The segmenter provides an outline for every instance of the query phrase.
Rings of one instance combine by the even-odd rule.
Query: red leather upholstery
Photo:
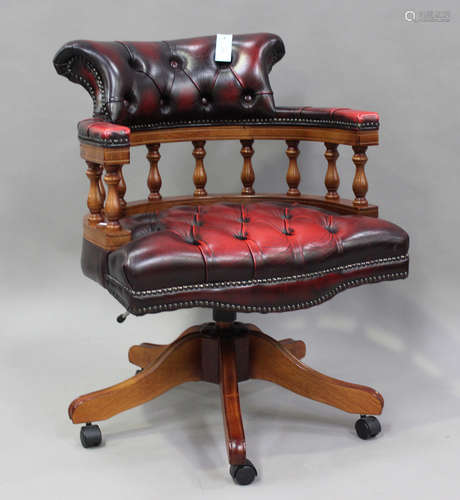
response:
[[[378,113],[370,111],[358,110],[347,108],[316,108],[308,106],[303,108],[280,107],[276,108],[278,118],[294,119],[299,116],[304,118],[311,122],[315,122],[319,125],[324,126],[334,123],[337,128],[378,128],[379,122],[379,117]]]
[[[102,276],[91,276],[102,282],[114,296],[135,314],[197,306],[227,308],[236,310],[268,312],[308,307],[326,300],[345,288],[370,282],[402,278],[407,275],[408,261],[408,236],[401,228],[384,220],[361,216],[341,216],[295,203],[269,202],[256,202],[245,205],[233,204],[219,204],[175,207],[158,213],[144,214],[122,219],[123,226],[132,230],[133,241],[99,259],[105,263],[95,267]],[[91,274],[88,265],[95,266],[94,253],[87,247],[83,259],[87,274]],[[85,258],[93,262],[85,264]]]
[[[94,142],[108,146],[129,146],[130,130],[127,126],[122,126],[107,122],[105,122],[95,119],[86,119],[78,123],[78,132],[79,136],[82,141],[91,143]]]
[[[314,108],[310,107],[276,108],[268,76],[272,66],[284,56],[284,44],[278,36],[266,33],[233,36],[232,63],[219,63],[214,61],[215,36],[158,42],[99,42],[82,40],[66,43],[56,55],[53,62],[57,72],[86,88],[93,99],[95,119],[128,126],[132,131],[140,130],[189,126],[250,124],[255,125],[298,125],[355,129],[375,129],[379,127],[378,113],[341,108]],[[81,138],[98,143],[98,137],[81,134]],[[118,146],[118,142],[101,142],[107,146]]]

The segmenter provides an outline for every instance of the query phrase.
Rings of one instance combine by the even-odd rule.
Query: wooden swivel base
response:
[[[110,418],[119,413],[149,401],[181,383],[192,381],[204,381],[220,384],[222,407],[226,440],[231,476],[240,484],[250,484],[257,474],[255,468],[246,457],[246,446],[239,399],[238,382],[250,379],[262,379],[275,383],[300,395],[335,407],[347,412],[362,415],[355,425],[358,436],[364,439],[376,436],[381,429],[377,418],[368,415],[380,414],[384,404],[382,396],[372,388],[346,382],[329,377],[314,370],[299,361],[306,353],[304,341],[288,339],[278,341],[266,335],[255,326],[234,321],[235,316],[226,312],[215,311],[214,318],[216,322],[194,326],[186,330],[170,345],[160,345],[145,343],[131,347],[129,351],[129,361],[140,368],[136,375],[114,386],[81,396],[72,402],[69,408],[69,415],[73,423],[86,423],[81,432],[81,440],[84,447],[97,446],[101,441],[101,434],[98,426],[90,423]]]

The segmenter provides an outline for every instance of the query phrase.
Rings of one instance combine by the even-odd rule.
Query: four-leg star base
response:
[[[114,386],[79,397],[69,406],[69,416],[74,423],[89,423],[107,419],[119,413],[149,401],[170,389],[187,381],[206,381],[220,385],[222,407],[227,449],[232,478],[239,484],[250,484],[257,475],[255,467],[246,457],[246,444],[239,400],[238,383],[250,379],[262,379],[275,383],[300,395],[361,416],[356,425],[357,434],[364,439],[375,436],[381,430],[377,418],[368,415],[379,415],[383,407],[383,397],[372,388],[346,382],[329,377],[308,367],[300,361],[306,351],[304,342],[287,339],[278,341],[260,331],[256,326],[232,321],[217,321],[192,327],[185,331],[170,345],[161,345],[145,343],[131,347],[129,351],[129,361],[141,369],[136,375]],[[82,431],[84,446],[95,446],[101,442],[97,426],[87,426]]]

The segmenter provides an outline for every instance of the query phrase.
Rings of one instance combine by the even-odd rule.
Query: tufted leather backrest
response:
[[[71,80],[84,86],[93,99],[95,117],[135,129],[147,128],[164,122],[182,124],[190,120],[194,122],[220,120],[223,116],[227,120],[269,116],[274,113],[274,102],[268,75],[272,67],[285,54],[282,40],[274,34],[260,33],[234,36],[231,63],[214,62],[216,36],[212,36],[160,42],[101,42],[80,40],[67,43],[59,50],[54,59],[54,64],[57,71]]]

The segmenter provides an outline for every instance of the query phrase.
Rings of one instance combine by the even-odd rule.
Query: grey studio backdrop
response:
[[[445,0],[409,2],[205,1],[17,1],[0,1],[2,178],[0,184],[2,213],[1,246],[1,409],[0,496],[6,499],[21,498],[173,498],[185,495],[191,498],[277,497],[287,494],[297,498],[448,498],[458,482],[460,432],[459,313],[458,123],[459,33],[457,4]],[[101,423],[105,444],[97,450],[82,450],[78,439],[79,427],[69,423],[66,407],[76,395],[107,386],[131,375],[135,369],[127,361],[128,346],[144,341],[168,343],[189,325],[209,320],[210,311],[196,309],[129,319],[121,326],[114,319],[123,309],[108,293],[80,273],[81,223],[88,187],[76,137],[76,122],[91,115],[91,100],[84,90],[57,76],[52,66],[53,55],[64,42],[75,39],[163,40],[206,34],[274,31],[285,40],[286,56],[274,67],[271,79],[278,105],[345,106],[379,111],[381,118],[381,146],[368,148],[369,200],[381,206],[381,216],[402,225],[411,236],[411,270],[407,281],[359,287],[311,310],[275,315],[240,315],[277,338],[301,338],[307,342],[307,363],[329,375],[373,386],[384,394],[383,433],[373,442],[361,442],[353,433],[354,416],[300,398],[269,383],[250,381],[240,385],[249,457],[257,464],[260,480],[247,489],[234,487],[229,479],[217,387],[204,383],[186,383],[146,405]],[[208,192],[240,190],[240,144],[236,142],[207,144]],[[164,196],[191,192],[193,162],[191,144],[163,145],[160,165]],[[287,161],[283,142],[254,142],[255,187],[258,192],[283,190]],[[302,143],[301,152],[302,191],[322,193],[326,163],[322,144]],[[129,200],[146,196],[147,164],[145,147],[134,151],[131,164],[125,168]],[[341,194],[350,196],[354,170],[349,147],[340,147]],[[449,10],[450,22],[407,22],[403,14],[407,11]]]

